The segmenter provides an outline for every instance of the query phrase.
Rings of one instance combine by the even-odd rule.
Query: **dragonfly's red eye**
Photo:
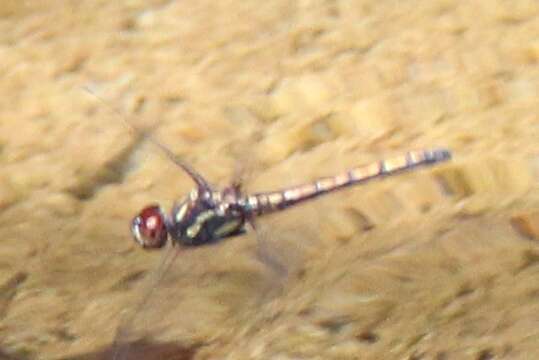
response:
[[[131,230],[135,241],[144,248],[160,248],[165,245],[168,235],[163,213],[158,206],[150,206],[143,209],[132,221]]]

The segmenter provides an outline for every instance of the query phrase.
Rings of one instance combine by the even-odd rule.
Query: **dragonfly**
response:
[[[384,178],[423,167],[431,166],[451,159],[451,153],[448,149],[411,150],[401,155],[357,167],[334,176],[320,178],[314,181],[274,191],[243,194],[239,184],[233,184],[222,189],[212,188],[202,175],[186,164],[180,161],[167,150],[166,152],[185,172],[196,184],[190,193],[174,205],[170,212],[166,213],[162,207],[157,204],[151,204],[143,208],[131,221],[131,230],[133,238],[140,247],[147,250],[161,249],[169,242],[172,255],[163,261],[158,277],[163,275],[179,253],[190,248],[207,246],[246,233],[249,227],[256,231],[255,219],[276,212],[280,212],[327,194],[349,187]],[[278,272],[283,272],[282,265],[270,257],[261,256],[264,262]]]
[[[334,176],[321,178],[311,182],[274,191],[257,193],[244,195],[238,183],[221,189],[213,189],[201,175],[186,164],[175,161],[190,177],[196,185],[188,195],[174,206],[168,215],[159,205],[153,204],[144,208],[131,221],[131,230],[134,240],[144,249],[162,248],[169,240],[173,247],[183,248],[208,245],[245,233],[247,224],[251,224],[254,229],[255,218],[286,209],[316,198],[348,187],[383,178],[421,167],[433,165],[451,159],[451,152],[446,149],[408,151],[401,155],[358,167]]]
[[[409,151],[400,155],[354,168],[334,176],[320,178],[310,182],[273,191],[244,194],[238,183],[219,189],[212,188],[203,176],[189,166],[175,159],[175,161],[196,184],[188,195],[174,205],[168,214],[159,204],[151,204],[143,208],[131,221],[132,237],[139,246],[147,250],[163,249],[167,243],[170,253],[162,262],[157,278],[162,277],[178,254],[190,249],[211,245],[243,234],[252,229],[258,241],[256,219],[270,214],[283,211],[327,194],[353,186],[411,171],[418,168],[431,166],[450,160],[452,155],[448,149],[437,149]],[[282,274],[286,272],[286,267],[263,248],[266,244],[257,244],[260,251],[259,259],[276,273]]]
[[[168,249],[154,274],[147,292],[139,300],[137,305],[119,327],[114,343],[114,360],[132,358],[127,338],[134,316],[141,312],[153,296],[153,292],[172,265],[179,254],[187,250],[211,245],[244,234],[250,229],[256,232],[256,219],[273,213],[280,212],[331,193],[357,185],[385,178],[448,161],[452,158],[451,150],[443,148],[412,150],[396,156],[353,168],[333,176],[323,177],[310,182],[278,190],[248,194],[243,193],[241,183],[237,181],[223,188],[215,188],[196,170],[174,154],[171,150],[148,133],[134,126],[117,110],[112,108],[133,132],[144,137],[161,151],[166,157],[180,168],[194,183],[193,189],[182,199],[176,202],[168,213],[159,205],[154,203],[144,207],[131,221],[130,226],[132,237],[137,244],[145,250]],[[281,273],[287,270],[263,249],[260,258],[264,263],[277,272]],[[100,100],[105,102],[89,89],[84,89]]]

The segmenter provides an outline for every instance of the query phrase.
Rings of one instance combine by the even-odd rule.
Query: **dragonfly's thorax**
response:
[[[218,240],[241,233],[243,230],[245,219],[243,208],[237,202],[239,195],[234,189],[228,188],[222,191],[218,191],[202,190],[196,187],[189,195],[180,202],[175,205],[172,211],[169,232],[174,242],[187,246],[196,246],[218,241]]]

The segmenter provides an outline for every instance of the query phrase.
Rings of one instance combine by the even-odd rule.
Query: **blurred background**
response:
[[[377,1],[373,0],[167,1],[160,0],[90,1],[3,1],[0,11],[0,359],[113,359],[113,342],[119,323],[128,330],[123,340],[132,343],[128,358],[147,359],[530,359],[539,358],[539,2],[530,0],[504,1]],[[218,186],[225,186],[240,173],[246,191],[267,191],[293,185],[413,149],[449,147],[455,157],[450,163],[354,188],[260,221],[258,231],[179,258],[158,286],[147,280],[162,261],[159,252],[145,252],[134,245],[128,229],[132,216],[149,203],[160,203],[167,209],[193,187],[189,179],[144,138],[130,132],[125,121],[150,130],[155,137]],[[256,262],[256,235],[265,240],[289,270],[284,280]],[[133,306],[154,286],[150,304],[140,309]],[[135,345],[144,340],[144,351]]]

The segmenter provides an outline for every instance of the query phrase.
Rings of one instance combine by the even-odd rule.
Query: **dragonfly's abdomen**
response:
[[[327,193],[341,189],[350,186],[393,175],[422,166],[426,166],[449,160],[452,154],[447,150],[443,149],[436,149],[434,150],[428,150],[410,151],[405,154],[377,162],[355,168],[336,176],[321,178],[311,183],[296,186],[283,190],[254,194],[241,199],[242,204],[247,212],[256,215],[260,215],[283,209]]]

